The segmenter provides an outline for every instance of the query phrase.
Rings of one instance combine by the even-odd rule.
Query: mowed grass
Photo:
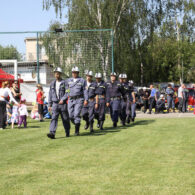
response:
[[[61,121],[60,120],[55,140],[51,140],[46,137],[49,127],[49,121],[42,123],[35,121],[29,120],[28,129],[19,129],[0,131],[0,194],[24,194],[28,195],[35,194],[70,194],[81,195],[106,194],[119,195],[130,194],[134,195],[139,194],[146,194],[150,195],[163,194],[177,195],[184,194],[195,194],[195,118],[159,119],[138,119],[135,123],[125,127],[120,126],[116,129],[111,128],[112,124],[109,118],[107,117],[104,131],[96,130],[94,135],[90,135],[89,131],[81,130],[81,136],[77,137],[73,136],[74,130],[72,125],[71,138],[65,138]]]

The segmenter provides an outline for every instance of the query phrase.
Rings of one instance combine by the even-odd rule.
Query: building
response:
[[[30,37],[24,39],[26,49],[25,53],[25,57],[24,61],[18,61],[18,67],[17,69],[18,77],[22,79],[26,83],[37,83],[38,78],[37,77],[37,57],[39,57],[39,73],[40,83],[43,84],[49,84],[53,78],[53,66],[49,64],[48,63],[48,58],[45,52],[45,49],[41,46],[41,42],[39,42],[39,56],[37,56],[37,39],[34,37]],[[12,63],[8,63],[4,64],[0,63],[0,68],[1,68],[6,72],[14,75],[14,64]]]

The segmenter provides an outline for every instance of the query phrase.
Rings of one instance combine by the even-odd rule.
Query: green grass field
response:
[[[70,138],[65,138],[63,128],[60,120],[55,140],[51,140],[46,137],[49,125],[49,121],[42,123],[35,121],[29,121],[28,125],[28,129],[19,129],[0,131],[0,194],[24,194],[28,195],[35,194],[71,194],[80,195],[106,194],[119,195],[130,194],[134,195],[139,194],[157,195],[156,194],[185,195],[195,194],[195,118],[185,118],[169,119],[139,119],[132,125],[125,127],[120,126],[116,129],[110,128],[112,125],[109,119],[106,120],[104,131],[96,130],[94,135],[90,135],[88,131],[82,130],[81,136],[77,137],[73,136],[74,131],[72,127]]]

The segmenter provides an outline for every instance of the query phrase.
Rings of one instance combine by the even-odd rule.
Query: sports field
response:
[[[49,121],[42,123],[35,121],[29,121],[28,125],[28,129],[19,129],[0,131],[0,194],[24,194],[28,195],[35,194],[71,194],[80,195],[106,194],[119,195],[130,194],[134,195],[139,194],[157,195],[156,194],[185,195],[195,194],[195,118],[180,118],[174,119],[168,118],[160,118],[156,119],[137,119],[135,123],[125,127],[120,126],[116,129],[110,128],[111,124],[110,120],[106,120],[104,131],[95,130],[94,135],[90,135],[88,131],[82,130],[81,136],[77,137],[73,136],[73,127],[70,138],[65,138],[63,128],[60,120],[55,140],[51,140],[46,137],[49,125]]]

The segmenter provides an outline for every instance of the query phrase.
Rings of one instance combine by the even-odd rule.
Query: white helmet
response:
[[[113,72],[109,75],[112,76],[116,76],[118,75],[114,72]]]
[[[62,73],[62,69],[60,67],[56,67],[54,70],[54,72],[57,72]]]
[[[86,74],[86,76],[93,76],[93,72],[92,71],[88,71]]]
[[[95,78],[102,78],[102,74],[100,73],[96,73],[95,76]]]
[[[123,74],[121,74],[120,73],[119,78],[123,78]]]
[[[129,80],[130,85],[131,84],[134,84],[133,80]]]
[[[160,96],[160,99],[163,99],[164,97],[164,95],[162,93]]]
[[[79,68],[75,66],[72,68],[72,72],[79,72]]]
[[[86,76],[88,74],[89,70],[85,70],[84,73]]]
[[[144,87],[143,86],[143,90],[146,90],[148,88]]]
[[[123,74],[123,78],[126,79],[127,79],[127,74]]]

